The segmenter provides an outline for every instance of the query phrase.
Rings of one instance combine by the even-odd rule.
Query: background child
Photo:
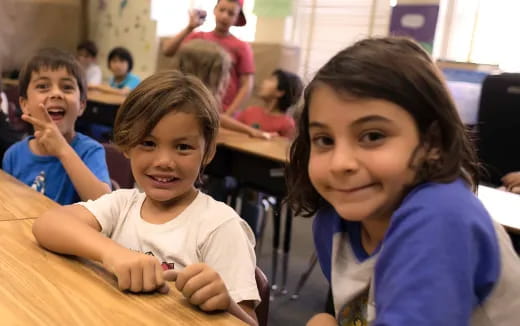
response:
[[[293,135],[295,124],[293,117],[287,114],[287,110],[292,106],[297,103],[301,95],[303,88],[301,80],[297,75],[283,70],[276,69],[271,76],[263,81],[257,95],[264,101],[264,107],[252,106],[237,114],[237,120],[246,124],[267,132],[279,134],[280,136],[289,137]]]
[[[206,311],[226,310],[250,324],[255,324],[254,301],[260,301],[255,279],[254,237],[247,224],[229,207],[198,191],[196,185],[204,166],[213,158],[219,123],[215,100],[199,80],[176,71],[166,71],[150,76],[132,92],[118,111],[114,128],[115,134],[114,141],[130,160],[133,176],[144,193],[136,189],[116,191],[99,199],[57,209],[46,213],[34,223],[33,231],[39,243],[53,251],[81,256],[100,262],[117,277],[120,289],[135,292],[146,292],[164,288],[164,279],[176,280],[176,286],[191,303]],[[174,269],[164,275],[162,269]]]
[[[229,78],[229,73],[231,65],[231,59],[227,52],[217,44],[204,40],[196,39],[188,42],[179,50],[172,63],[172,68],[198,77],[213,94],[219,103],[222,96],[224,95]],[[222,127],[249,135],[251,137],[269,139],[270,135],[257,129],[253,128],[226,115],[220,114],[221,123]]]
[[[109,81],[109,88],[105,85],[94,85],[90,88],[112,93],[126,95],[140,83],[140,79],[138,76],[131,73],[133,66],[133,59],[131,54],[125,47],[116,47],[109,52],[108,59],[108,66],[114,76]]]
[[[474,151],[438,70],[427,53],[414,41],[397,38],[363,40],[340,52],[321,68],[305,92],[305,102],[297,136],[291,148],[289,179],[290,200],[296,212],[311,215],[317,212],[313,227],[315,245],[322,270],[331,284],[337,321],[329,315],[319,314],[308,325],[433,325],[514,325],[520,317],[520,282],[520,263],[502,226],[493,222],[484,207],[471,191],[477,184],[477,168]]]
[[[217,43],[221,46],[228,52],[232,59],[232,64],[230,74],[230,78],[225,95],[222,99],[223,109],[226,115],[232,115],[240,110],[250,97],[254,82],[254,71],[255,73],[253,54],[249,44],[238,39],[230,33],[231,26],[243,26],[247,23],[242,10],[243,4],[243,0],[218,0],[213,12],[215,16],[216,24],[215,29],[210,32],[193,32],[193,30],[203,24],[206,16],[206,12],[199,10],[194,10],[190,12],[189,23],[187,27],[178,34],[170,39],[165,41],[162,46],[163,53],[168,56],[173,56],[180,47],[183,42],[195,39],[202,39]]]
[[[61,204],[69,204],[81,200],[94,199],[110,191],[110,181],[103,146],[86,136],[75,131],[74,126],[77,117],[83,112],[86,102],[86,86],[82,69],[73,56],[58,49],[46,49],[39,52],[27,62],[19,75],[20,105],[23,112],[22,119],[34,127],[34,135],[26,138],[10,147],[4,156],[2,168],[8,173]]]
[[[102,74],[100,66],[96,63],[98,50],[95,43],[89,40],[80,43],[77,47],[77,58],[80,63],[84,69],[85,72],[87,85],[98,85],[102,83]]]

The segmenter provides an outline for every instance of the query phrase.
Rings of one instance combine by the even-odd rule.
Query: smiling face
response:
[[[23,112],[43,120],[39,106],[42,103],[53,121],[58,127],[63,136],[70,142],[75,135],[74,126],[79,115],[81,115],[85,106],[85,101],[80,101],[80,92],[77,80],[63,67],[53,70],[46,67],[42,67],[37,71],[33,71],[27,89],[27,98],[20,97],[20,104]]]
[[[363,221],[367,219],[389,219],[394,210],[399,206],[407,186],[413,184],[416,174],[414,167],[423,154],[421,150],[414,154],[419,145],[419,134],[413,117],[402,107],[385,100],[350,98],[338,93],[328,86],[322,84],[313,90],[309,107],[309,130],[311,146],[308,170],[310,181],[319,194],[334,207],[337,213],[344,219],[354,221]]]
[[[201,132],[199,122],[194,114],[175,111],[171,111],[164,116],[152,130],[150,134],[139,144],[128,151],[127,155],[131,163],[132,172],[137,182],[147,195],[147,200],[160,207],[189,204],[196,194],[195,183],[202,165],[204,153],[207,145]]]

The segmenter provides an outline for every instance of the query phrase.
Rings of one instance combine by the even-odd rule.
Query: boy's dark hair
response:
[[[292,105],[296,104],[300,97],[302,93],[303,89],[303,85],[301,79],[297,75],[290,72],[278,69],[273,72],[273,76],[277,77],[277,89],[284,92],[283,96],[278,99],[278,104],[279,108],[282,112],[286,112]]]
[[[78,45],[77,47],[77,51],[81,50],[85,50],[91,56],[95,58],[96,56],[97,58],[98,50],[98,49],[96,45],[93,41],[87,40]]]
[[[110,62],[113,58],[117,58],[128,62],[128,72],[132,71],[133,65],[133,58],[129,50],[123,47],[115,47],[109,52],[108,57],[108,67],[110,67]]]
[[[440,72],[430,57],[419,44],[412,40],[405,38],[388,37],[362,40],[336,54],[332,59],[321,68],[306,89],[304,95],[305,104],[298,125],[298,134],[290,148],[290,162],[287,169],[287,180],[289,192],[288,199],[296,214],[302,213],[307,216],[313,215],[317,210],[327,205],[311,184],[308,173],[308,166],[310,154],[309,119],[309,105],[314,89],[326,84],[341,94],[362,98],[372,98],[385,100],[401,106],[412,116],[416,123],[420,139],[420,146],[427,145],[426,149],[439,148],[439,159],[425,161],[418,167],[416,184],[427,181],[442,182],[450,182],[461,176],[475,190],[478,180],[479,168],[473,147]]]
[[[60,68],[65,68],[69,74],[73,76],[77,81],[80,93],[80,101],[86,101],[87,97],[87,90],[85,74],[83,69],[73,55],[60,49],[52,48],[47,48],[39,51],[25,64],[20,73],[19,78],[19,93],[22,98],[27,98],[27,89],[30,82],[32,73],[41,71],[39,69],[46,68],[52,70],[56,70]]]
[[[182,112],[194,114],[200,123],[200,129],[205,140],[205,150],[203,156],[203,165],[205,164],[215,144],[219,126],[219,115],[215,98],[199,79],[194,76],[187,75],[177,70],[165,70],[154,74],[142,81],[128,96],[118,110],[114,125],[114,143],[121,151],[125,152],[139,144],[148,136],[160,120],[167,114],[171,112]],[[204,165],[200,167],[199,179],[202,174]]]

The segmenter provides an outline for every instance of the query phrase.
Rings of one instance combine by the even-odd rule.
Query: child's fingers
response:
[[[27,114],[22,114],[21,119],[31,124],[36,128],[38,128],[43,129],[46,125],[46,123],[42,121],[41,120]]]
[[[175,270],[167,270],[162,272],[163,274],[164,280],[169,281],[176,281],[177,279],[178,272]]]
[[[157,283],[156,272],[156,264],[145,264],[145,265],[142,272],[143,274],[142,291],[147,292],[153,291],[157,289],[160,284],[161,286],[164,282]]]
[[[205,311],[225,310],[228,309],[230,302],[230,297],[224,294],[220,294],[212,297],[203,303],[199,305],[199,308]]]
[[[207,301],[211,298],[219,295],[222,294],[222,289],[214,283],[209,283],[211,284],[207,284],[201,288],[197,289],[189,298],[188,301],[192,304],[197,306],[202,304]]]
[[[188,279],[184,285],[181,291],[186,298],[190,299],[194,294],[194,293],[212,283],[212,282],[216,282],[217,284],[220,279],[216,272],[207,270],[194,275]]]
[[[50,123],[48,122],[52,122],[52,119],[47,111],[46,107],[45,109],[45,104],[43,104],[47,101],[44,101],[44,103],[40,103],[38,106],[40,111],[41,116],[45,122]]]
[[[183,290],[186,284],[191,278],[200,273],[204,270],[204,265],[202,264],[192,264],[177,273],[176,283],[176,287],[179,291],[183,292]]]
[[[141,292],[143,288],[143,271],[142,267],[138,264],[137,264],[131,267],[131,280],[130,291],[135,292]]]
[[[131,273],[129,269],[124,269],[114,273],[116,276],[118,281],[118,285],[119,289],[123,291],[129,289],[131,284]]]
[[[164,282],[166,283],[163,283],[157,290],[159,293],[163,294],[167,294],[169,291],[169,287],[168,283]]]

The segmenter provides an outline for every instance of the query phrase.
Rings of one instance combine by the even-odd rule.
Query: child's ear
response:
[[[83,114],[86,107],[86,100],[80,100],[80,109],[78,115],[78,117],[82,115]]]
[[[20,107],[21,109],[24,114],[29,114],[28,101],[27,99],[21,96],[19,97],[19,101]]]
[[[439,125],[436,120],[430,127],[427,134],[426,141],[426,159],[430,161],[435,161],[441,159],[442,138]]]
[[[216,151],[216,144],[217,143],[213,142],[208,149],[208,151],[206,157],[204,158],[204,162],[202,162],[203,166],[205,166],[209,164],[211,162],[215,155]]]

